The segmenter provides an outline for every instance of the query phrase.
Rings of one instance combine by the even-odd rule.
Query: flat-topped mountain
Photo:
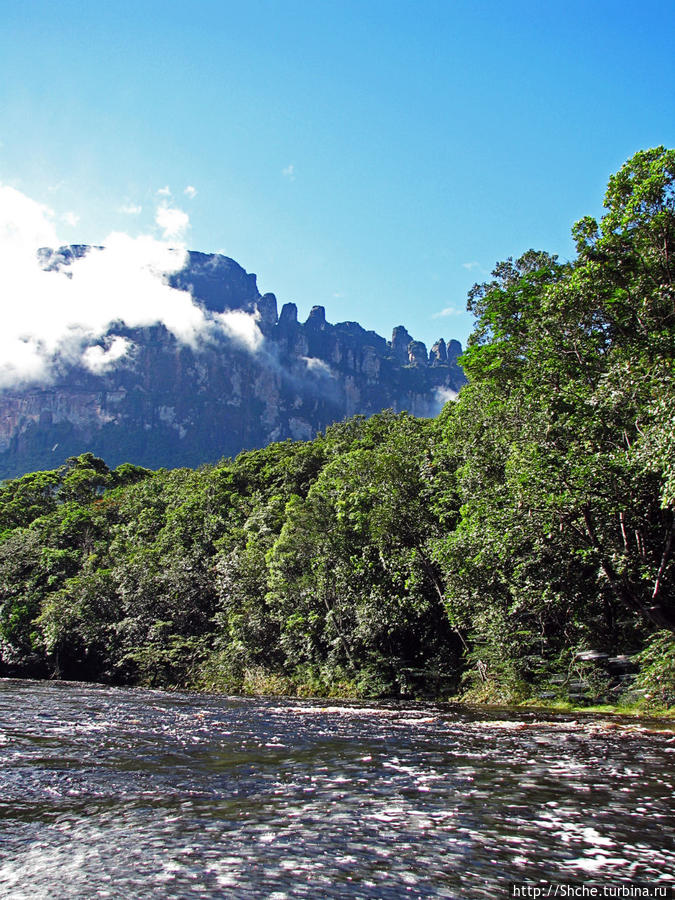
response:
[[[332,423],[355,414],[370,415],[387,408],[423,416],[436,414],[444,401],[460,388],[465,379],[456,359],[462,350],[458,341],[439,339],[429,351],[402,326],[395,327],[390,341],[355,322],[329,323],[323,307],[315,305],[305,322],[299,322],[295,303],[285,303],[279,311],[275,295],[259,293],[255,277],[226,256],[189,252],[184,267],[164,279],[173,288],[189,294],[202,323],[198,334],[185,341],[162,322],[132,327],[117,320],[80,355],[70,353],[53,359],[49,377],[40,383],[23,382],[0,389],[0,477],[12,477],[23,472],[57,466],[68,456],[91,450],[113,466],[127,460],[151,467],[194,466],[285,438],[308,439]],[[62,275],[95,248],[78,245],[40,252],[41,267]]]

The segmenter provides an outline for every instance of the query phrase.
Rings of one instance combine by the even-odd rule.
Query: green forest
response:
[[[496,265],[489,282],[473,286],[467,301],[476,325],[461,362],[469,382],[434,420],[389,412],[336,424],[310,442],[282,442],[201,468],[151,471],[129,462],[113,470],[89,452],[70,459],[61,467],[5,481],[0,488],[0,674],[241,692],[363,697],[455,697],[474,702],[610,704],[662,708],[675,706],[675,577],[673,564],[675,485],[675,188],[675,151],[661,147],[637,153],[609,181],[602,220],[585,217],[573,226],[577,257],[568,262],[534,249]],[[624,657],[622,674],[607,661]]]

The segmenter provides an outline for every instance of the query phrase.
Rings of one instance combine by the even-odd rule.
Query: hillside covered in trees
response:
[[[74,457],[63,467],[6,481],[0,490],[0,673],[216,689],[367,696],[434,694],[504,702],[545,697],[619,700],[626,691],[662,705],[675,704],[675,577],[674,573],[675,429],[674,349],[675,152],[661,148],[637,153],[609,182],[602,221],[584,218],[574,226],[577,259],[564,263],[541,251],[497,264],[491,282],[474,287],[468,301],[477,325],[461,362],[469,382],[434,420],[387,412],[334,425],[312,441],[276,443],[205,468],[150,471],[129,463],[112,470],[92,453]]]

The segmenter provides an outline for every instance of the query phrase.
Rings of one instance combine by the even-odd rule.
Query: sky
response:
[[[315,303],[325,306],[329,322],[355,320],[387,337],[399,323],[429,347],[439,336],[466,341],[472,322],[466,310],[466,293],[474,282],[487,279],[496,262],[532,247],[572,258],[571,225],[585,214],[600,216],[607,179],[636,151],[661,144],[675,146],[675,5],[672,0],[556,2],[515,0],[250,0],[206,2],[35,2],[3,3],[0,37],[0,188],[0,236],[6,243],[0,271],[0,336],[10,320],[17,334],[48,307],[51,319],[94,293],[98,276],[109,286],[115,258],[82,280],[78,294],[47,295],[16,266],[18,240],[24,250],[38,237],[51,243],[113,243],[117,254],[137,256],[144,246],[154,262],[170,249],[225,253],[257,276],[260,290],[297,303],[301,320]],[[118,294],[105,290],[99,320],[132,295],[120,281]],[[175,331],[202,327],[185,308]],[[97,351],[111,361],[125,348],[113,345]],[[157,293],[155,309],[180,302]],[[91,367],[104,365],[90,346]],[[20,323],[14,313],[20,305],[27,311]],[[135,291],[145,290],[136,268]]]

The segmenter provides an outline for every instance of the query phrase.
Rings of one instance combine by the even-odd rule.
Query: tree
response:
[[[366,692],[397,692],[404,687],[406,671],[428,669],[440,675],[454,671],[455,644],[444,613],[438,572],[428,553],[427,542],[436,522],[426,481],[432,429],[431,423],[414,420],[406,415],[385,414],[364,425],[344,450],[344,430],[339,431],[341,450],[322,471],[304,501],[293,497],[287,506],[284,526],[270,554],[270,602],[280,621],[282,646],[289,664],[299,662],[342,675],[357,678]]]
[[[539,638],[549,642],[549,657],[561,644],[550,636],[564,634],[566,641],[600,640],[609,646],[654,626],[674,629],[672,464],[673,350],[673,294],[670,259],[675,231],[673,204],[674,153],[660,148],[634,156],[610,182],[605,202],[608,212],[599,224],[588,218],[574,226],[580,255],[572,265],[560,265],[553,257],[533,251],[495,267],[493,282],[473,287],[469,304],[478,320],[462,362],[470,381],[445,429],[445,439],[463,461],[458,473],[463,515],[456,532],[438,543],[436,551],[447,573],[450,612],[476,631],[476,641],[499,646],[499,631],[517,635],[512,656],[523,661]]]

